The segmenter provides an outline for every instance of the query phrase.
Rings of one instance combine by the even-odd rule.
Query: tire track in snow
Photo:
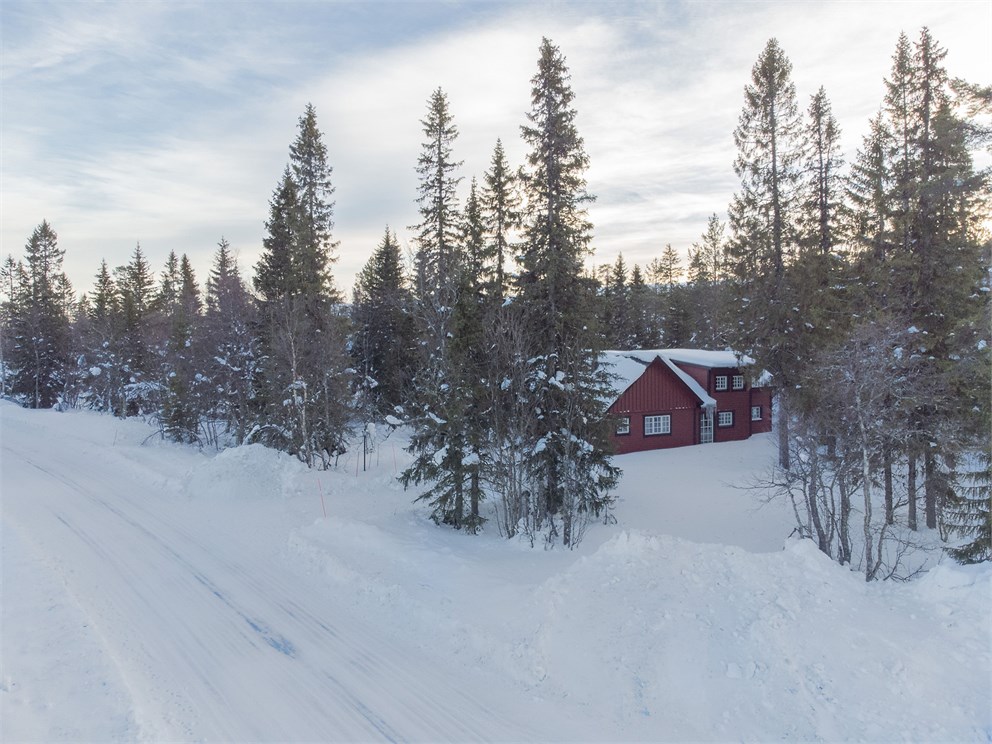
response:
[[[252,617],[225,596],[212,581],[199,572],[194,565],[149,529],[127,515],[123,511],[97,495],[76,480],[42,465],[23,453],[17,452],[18,457],[37,470],[69,487],[75,493],[85,497],[117,517],[128,526],[152,542],[175,563],[185,568],[191,577],[213,597],[236,614],[272,648],[284,655],[293,658],[296,654],[295,646],[283,636],[272,632],[264,621]],[[404,739],[365,703],[359,699],[333,675],[324,671],[323,675],[350,706],[363,719],[383,738],[390,741],[399,741]],[[106,551],[103,545],[72,524],[60,513],[50,508],[50,513],[92,551],[109,563],[121,567],[126,567]],[[194,729],[184,726],[183,735],[188,738],[194,735]],[[322,627],[329,630],[326,624],[321,623]],[[209,685],[209,679],[201,680]],[[4,447],[9,451],[14,452],[10,447]]]
[[[44,740],[97,741],[140,741],[141,729],[134,717],[131,697],[117,660],[110,654],[104,638],[68,585],[61,567],[48,560],[44,550],[5,513],[0,523],[0,564],[3,568],[0,595],[3,599],[0,642],[3,675],[0,681],[0,741]],[[79,705],[84,695],[86,705]]]
[[[249,627],[261,636],[266,643],[277,651],[291,658],[296,657],[296,646],[283,636],[272,631],[264,621],[252,617],[225,596],[215,584],[201,573],[184,557],[143,525],[128,516],[121,510],[72,479],[42,466],[22,454],[22,459],[49,476],[59,480],[81,495],[86,496],[118,517],[133,529],[143,534],[173,558],[175,562],[186,567],[195,580],[203,586],[212,595],[243,619]],[[324,676],[363,718],[388,741],[400,741],[405,740],[384,719],[358,698],[335,676],[325,671]],[[85,542],[96,552],[106,557],[105,551],[96,543],[70,524],[60,515],[52,512],[58,520]],[[309,620],[336,638],[340,637],[332,628],[307,613]],[[351,666],[368,671],[368,667],[352,662]],[[480,740],[487,738],[480,732],[476,732],[476,737]],[[289,616],[296,617],[296,613],[288,612]],[[145,511],[146,516],[155,517],[149,512]],[[192,542],[192,537],[183,535]],[[235,569],[245,575],[241,569]]]
[[[264,641],[269,651],[304,669],[284,676],[301,699],[293,709],[311,708],[303,726],[317,739],[336,735],[346,738],[379,738],[396,741],[411,738],[482,740],[490,738],[529,738],[526,730],[501,719],[476,698],[421,668],[398,664],[387,653],[370,651],[368,632],[356,640],[354,629],[346,636],[293,599],[270,570],[251,572],[214,554],[189,532],[121,493],[115,493],[110,481],[84,483],[5,445],[4,449],[127,526],[132,542],[136,534],[166,560],[166,568],[179,569],[197,586],[200,596],[208,596]],[[106,564],[114,565],[129,588],[142,581],[139,571],[128,568],[127,552],[115,545],[112,555],[98,537],[91,536],[63,515],[67,502],[51,513]],[[191,663],[198,685],[222,708],[230,696],[217,690],[210,680],[211,664]],[[208,724],[180,704],[179,718],[192,717],[180,730],[184,738],[207,735]],[[264,612],[250,611],[234,596],[239,591],[254,599],[265,597]],[[230,736],[223,720],[215,720],[216,735]],[[154,597],[140,595],[141,603],[154,612]],[[343,676],[327,671],[338,666],[349,671]],[[277,624],[262,619],[262,615],[279,616]],[[334,710],[327,710],[328,696],[335,701]],[[176,714],[162,716],[175,726]],[[316,692],[299,695],[301,689],[316,688]],[[115,497],[116,505],[96,491]],[[138,672],[154,677],[154,670],[145,669]],[[210,573],[225,577],[219,583]],[[379,643],[375,648],[390,649]],[[250,734],[261,733],[252,727]]]

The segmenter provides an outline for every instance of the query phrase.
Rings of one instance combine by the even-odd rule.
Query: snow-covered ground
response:
[[[293,459],[255,445],[209,454],[159,441],[143,423],[78,412],[27,411],[0,402],[2,525],[2,670],[0,674],[0,740],[7,741],[219,740],[223,741],[510,740],[841,740],[986,741],[992,739],[990,631],[992,570],[944,563],[916,582],[870,584],[818,554],[811,544],[787,539],[793,525],[784,504],[760,507],[740,487],[772,454],[771,438],[624,456],[616,524],[592,526],[578,549],[546,551],[490,533],[474,537],[435,527],[394,479],[407,460],[399,433],[382,440],[364,472],[355,459],[342,458],[338,471],[310,472]]]

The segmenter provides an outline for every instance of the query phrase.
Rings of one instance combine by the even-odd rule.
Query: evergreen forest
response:
[[[738,188],[729,205],[717,204],[686,255],[668,243],[647,265],[596,264],[586,176],[589,165],[566,57],[548,38],[542,41],[519,134],[528,155],[514,164],[497,140],[486,172],[464,175],[458,153],[457,103],[438,87],[425,103],[420,153],[410,158],[418,176],[417,225],[386,224],[350,294],[335,285],[334,193],[332,161],[313,105],[306,105],[284,169],[275,178],[258,263],[240,267],[233,247],[220,237],[208,276],[197,277],[187,256],[170,253],[160,268],[136,245],[131,255],[95,266],[93,285],[81,292],[67,279],[56,227],[43,220],[28,238],[22,257],[7,256],[0,267],[0,395],[30,408],[86,408],[120,417],[145,416],[169,440],[212,448],[258,443],[290,453],[312,468],[334,468],[343,452],[373,446],[375,427],[408,427],[411,464],[398,477],[436,523],[472,533],[487,529],[547,546],[575,547],[589,523],[611,520],[622,461],[611,457],[610,373],[598,362],[603,349],[732,348],[772,376],[778,457],[753,491],[791,503],[798,533],[869,581],[907,576],[911,551],[936,538],[961,563],[992,560],[992,383],[990,170],[975,165],[992,155],[992,89],[948,76],[940,43],[926,30],[897,39],[877,114],[862,126],[861,146],[847,163],[827,90],[799,98],[786,52],[771,38],[747,74],[735,141]],[[399,230],[409,233],[412,250],[403,252]]]

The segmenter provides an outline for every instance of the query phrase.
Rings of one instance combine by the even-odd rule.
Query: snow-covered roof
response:
[[[600,356],[599,361],[601,365],[605,366],[612,377],[611,386],[614,394],[611,402],[637,380],[643,373],[654,357],[644,360],[635,352],[623,351],[604,351]]]
[[[658,356],[690,389],[698,398],[704,407],[711,408],[716,406],[716,400],[707,394],[704,388],[693,378],[683,370],[675,365],[671,359],[663,355]]]
[[[653,350],[613,350],[601,352],[600,364],[608,365],[614,378],[612,382],[613,396],[609,402],[613,402],[642,375],[649,364],[658,358],[681,380],[686,384],[704,407],[716,406],[716,402],[696,380],[675,363],[691,364],[706,368],[733,368],[752,365],[756,362],[750,357],[730,350],[719,351],[698,349],[655,349]],[[763,387],[771,384],[771,375],[763,369],[751,383],[756,387]]]
[[[655,359],[660,359],[691,391],[704,407],[715,407],[716,402],[695,379],[674,364],[666,355],[667,350],[634,350],[630,351],[604,351],[600,357],[600,364],[610,367],[609,371],[613,376],[613,401],[617,398],[638,379]]]
[[[676,362],[680,362],[708,368],[731,368],[755,364],[754,360],[748,356],[729,350],[719,351],[695,349],[663,349],[655,352],[644,352],[657,354]]]

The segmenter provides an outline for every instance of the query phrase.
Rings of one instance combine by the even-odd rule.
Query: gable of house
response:
[[[691,378],[665,358],[656,355],[649,362],[640,354],[609,353],[614,357],[609,361],[619,378],[616,386],[618,394],[608,409],[617,425],[614,440],[617,453],[623,453],[688,445],[697,442],[700,408],[714,403]]]

